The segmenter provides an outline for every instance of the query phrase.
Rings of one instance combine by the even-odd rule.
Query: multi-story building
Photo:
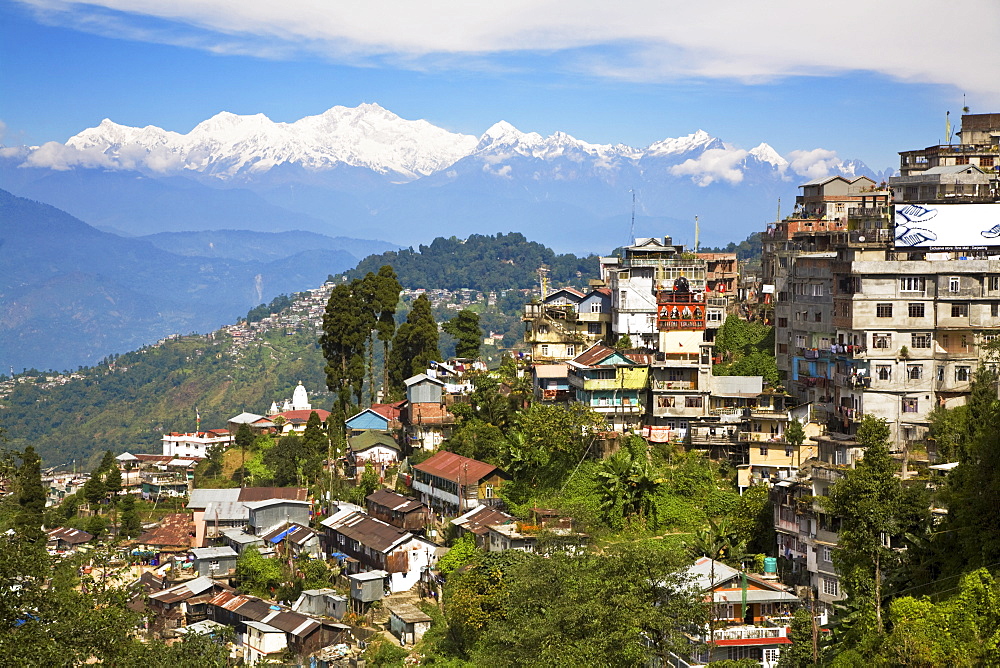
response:
[[[524,308],[525,341],[531,348],[532,360],[537,363],[549,363],[570,360],[595,343],[611,338],[611,294],[608,288],[597,285],[586,294],[571,288],[564,288],[554,291],[539,302],[527,303]]]
[[[847,209],[848,230],[837,224],[805,228],[800,219],[789,219],[772,227],[765,242],[764,281],[774,286],[777,363],[792,394],[802,403],[812,402],[816,416],[826,422],[831,431],[850,434],[863,413],[885,418],[892,426],[893,442],[922,439],[933,407],[964,404],[973,372],[983,354],[983,344],[995,337],[1000,325],[1000,246],[978,246],[990,232],[992,217],[983,218],[975,248],[904,247],[905,241],[895,239],[884,190],[861,194],[861,204]]]
[[[930,146],[925,148],[900,152],[900,173],[903,178],[926,172],[932,168],[971,165],[980,167],[985,171],[995,171],[1000,165],[1000,114],[963,114],[961,124],[961,130],[956,133],[960,138],[960,142]]]
[[[622,257],[604,257],[600,258],[602,279],[610,290],[613,310],[612,328],[617,337],[627,335],[633,346],[654,349],[659,347],[660,332],[665,330],[665,321],[672,319],[674,305],[678,306],[675,320],[686,319],[690,321],[690,328],[713,331],[722,325],[728,300],[707,290],[709,261],[693,253],[687,253],[682,245],[674,245],[670,237],[637,239],[633,245],[624,248]],[[713,279],[729,288],[726,266],[716,263]],[[674,294],[687,296],[689,303],[669,300]],[[672,308],[665,310],[664,306],[669,303]]]
[[[569,370],[569,386],[577,400],[603,416],[612,430],[621,432],[636,431],[641,427],[645,410],[648,383],[650,355],[621,352],[600,344],[596,344],[568,363]]]

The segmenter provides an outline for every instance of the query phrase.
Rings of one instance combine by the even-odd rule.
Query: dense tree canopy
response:
[[[434,239],[430,244],[371,256],[361,261],[355,269],[345,275],[350,279],[359,278],[388,264],[394,268],[400,283],[407,287],[432,287],[451,290],[470,288],[485,292],[515,289],[529,289],[535,287],[535,271],[542,265],[549,267],[552,286],[584,283],[588,278],[598,278],[598,264],[596,255],[580,258],[570,254],[558,255],[541,244],[528,241],[521,233],[489,235],[474,234],[463,240],[455,237]]]

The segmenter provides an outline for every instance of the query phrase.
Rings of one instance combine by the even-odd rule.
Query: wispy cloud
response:
[[[676,176],[689,175],[697,185],[704,187],[718,180],[722,180],[734,184],[740,183],[744,176],[741,163],[748,154],[747,150],[732,148],[716,148],[705,150],[697,159],[689,159],[680,164],[670,168],[670,173]]]
[[[995,69],[970,63],[967,50],[954,47],[969,40],[969,28],[937,0],[882,0],[857,10],[826,10],[800,0],[770,0],[765,6],[740,0],[695,3],[672,0],[634,0],[618,3],[584,0],[570,4],[553,0],[515,0],[493,4],[451,0],[387,0],[379,3],[251,0],[85,0],[19,0],[50,21],[106,35],[265,58],[293,58],[302,53],[319,54],[336,61],[372,65],[388,62],[413,69],[500,66],[498,56],[527,52],[572,54],[560,61],[565,67],[597,76],[643,81],[660,81],[691,78],[728,79],[751,83],[798,75],[829,75],[854,71],[876,72],[906,82],[949,84],[992,100],[998,99]],[[967,0],[961,4],[961,15],[975,18],[976,61],[980,63],[995,62],[1000,52],[1000,4],[993,0]]]

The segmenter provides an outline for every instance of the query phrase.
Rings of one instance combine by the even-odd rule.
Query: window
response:
[[[796,335],[795,340],[795,346],[803,349],[806,345],[806,339],[804,335]]]
[[[1000,276],[993,275],[988,277],[988,289],[992,291],[996,291],[1000,290]]]
[[[822,314],[820,311],[816,311],[814,315],[814,321],[817,322],[822,322]]]
[[[701,408],[703,405],[703,398],[700,396],[686,396],[685,399],[685,408]]]
[[[994,157],[990,156],[983,156],[979,158],[979,167],[994,167]]]
[[[768,447],[767,445],[764,445],[760,446],[759,451],[761,456],[767,456],[768,454]]]
[[[835,578],[823,577],[823,593],[828,595],[835,596],[839,596],[839,591],[838,582]]]
[[[937,371],[936,378],[938,382],[943,382],[945,373],[945,366],[938,366]]]
[[[822,549],[822,557],[824,562],[832,563],[833,559],[833,551],[831,547],[825,546]]]
[[[885,318],[892,317],[892,303],[878,303],[876,306],[876,317]]]
[[[537,327],[537,332],[540,334],[547,334],[549,330],[547,325],[542,324]]]
[[[904,398],[902,404],[902,408],[904,413],[918,413],[918,399],[914,398]]]
[[[949,277],[949,292],[954,293],[959,292],[960,288],[960,277]]]
[[[591,304],[591,313],[602,313],[602,304],[599,300]]]
[[[891,334],[873,334],[873,348],[880,349],[887,349],[891,348]]]
[[[993,302],[995,303],[991,303],[991,317],[1000,317],[1000,303]]]
[[[920,364],[911,364],[907,366],[907,375],[908,379],[913,380],[919,380],[922,378],[922,374],[923,366]]]
[[[908,303],[908,316],[911,318],[923,318],[925,315],[925,307],[924,303]]]
[[[494,498],[494,489],[493,484],[489,483],[485,483],[484,490],[485,498],[490,499]]]
[[[900,292],[914,292],[925,293],[926,279],[923,277],[900,277]]]
[[[778,353],[781,354],[787,354],[788,352],[788,345],[786,344],[780,343],[777,345]]]
[[[787,328],[788,326],[788,319],[784,317],[780,317],[777,319],[777,323],[778,327],[783,328]]]
[[[925,349],[931,347],[931,335],[928,333],[913,333],[911,336],[911,347],[915,349]]]
[[[957,366],[955,369],[955,380],[958,382],[968,382],[970,379],[970,373],[971,367],[967,366]]]
[[[549,354],[549,345],[547,344],[542,344],[540,347],[540,352],[541,356],[548,356]]]
[[[964,318],[969,316],[969,304],[965,303],[957,303],[951,305],[951,317],[958,318]]]
[[[601,335],[601,323],[588,323],[588,334],[595,335]]]
[[[891,373],[892,367],[889,365],[876,365],[876,373],[879,380],[883,381],[887,381],[891,380]]]
[[[625,290],[621,290],[619,294],[619,308],[627,308],[627,296],[628,292]]]
[[[785,449],[785,456],[789,458],[793,457],[794,453],[794,449],[790,446],[786,446]]]
[[[575,345],[567,345],[566,348],[566,355],[569,356],[575,356]]]

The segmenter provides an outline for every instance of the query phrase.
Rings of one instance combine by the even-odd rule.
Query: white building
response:
[[[173,457],[191,457],[206,458],[210,448],[218,445],[228,449],[232,441],[231,433],[225,429],[212,430],[189,433],[172,432],[164,435],[162,439],[162,455]]]

